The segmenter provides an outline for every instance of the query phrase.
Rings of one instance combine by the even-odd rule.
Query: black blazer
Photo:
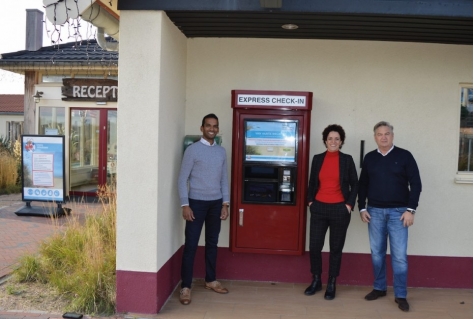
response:
[[[358,179],[355,164],[351,155],[345,154],[339,151],[339,164],[340,186],[346,204],[347,204],[354,208],[358,190]],[[319,154],[313,156],[307,195],[307,203],[315,201],[315,196],[319,188],[319,174],[327,151],[323,153]]]

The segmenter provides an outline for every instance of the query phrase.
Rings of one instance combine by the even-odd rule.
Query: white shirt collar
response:
[[[378,147],[377,150],[382,156],[385,156],[389,154],[394,148],[394,144],[393,144],[389,151],[385,154],[382,153],[379,149]]]
[[[202,137],[201,136],[200,142],[204,144],[205,145],[210,146],[214,146],[216,145],[215,140],[213,144],[211,144],[206,140]]]

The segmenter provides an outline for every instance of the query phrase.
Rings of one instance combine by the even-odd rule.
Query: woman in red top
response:
[[[305,291],[305,295],[313,295],[322,288],[321,280],[322,266],[321,252],[324,245],[325,236],[328,228],[330,229],[330,237],[329,277],[324,299],[331,300],[335,298],[336,286],[336,278],[339,274],[344,244],[351,216],[350,214],[355,204],[357,194],[358,180],[356,169],[352,156],[340,152],[345,139],[345,132],[340,125],[333,124],[325,128],[322,134],[327,151],[313,157],[309,183],[307,200],[311,215],[310,224],[310,260],[313,279],[310,285]]]

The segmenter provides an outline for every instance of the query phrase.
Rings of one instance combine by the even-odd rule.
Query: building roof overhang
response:
[[[21,50],[16,52],[6,53],[0,55],[0,69],[22,74],[26,71],[43,71],[52,74],[56,74],[93,72],[94,74],[101,73],[112,73],[117,76],[118,68],[118,52],[102,50],[95,40],[83,40],[81,41],[72,42],[51,46],[43,47],[36,51]]]
[[[318,0],[230,0],[226,1],[214,0],[117,0],[119,12],[127,10],[163,10],[187,38],[207,37],[242,38],[326,39],[392,41],[454,44],[473,45],[472,24],[473,1],[469,0],[426,0],[422,1],[404,0]],[[289,30],[281,28],[286,24],[298,25],[297,29]],[[280,2],[282,7],[277,7]]]

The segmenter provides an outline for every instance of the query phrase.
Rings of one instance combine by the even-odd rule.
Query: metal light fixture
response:
[[[44,92],[40,91],[37,90],[35,95],[31,96],[34,98],[35,103],[39,103],[41,98],[43,94],[43,93]]]
[[[298,29],[298,25],[292,24],[286,24],[282,25],[282,28],[288,30],[293,30]]]

